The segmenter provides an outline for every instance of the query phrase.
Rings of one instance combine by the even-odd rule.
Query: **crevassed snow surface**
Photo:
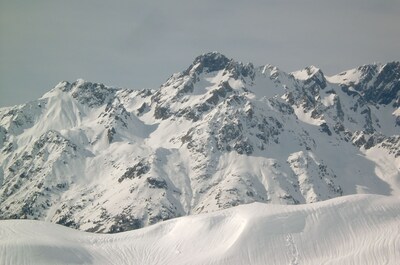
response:
[[[94,234],[78,231],[54,224],[38,221],[16,220],[0,221],[0,264],[119,264],[230,264],[387,264],[397,264],[400,259],[400,198],[395,196],[388,197],[377,195],[351,195],[313,204],[290,206],[255,203],[236,207],[212,213],[178,218],[138,230],[116,234]]]

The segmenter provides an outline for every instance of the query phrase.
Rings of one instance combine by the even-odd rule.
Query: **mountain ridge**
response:
[[[0,109],[0,219],[20,218],[41,219],[88,231],[103,232],[119,232],[137,228],[180,216],[218,210],[256,201],[277,204],[311,203],[344,195],[363,193],[395,195],[400,193],[400,112],[399,108],[400,62],[361,67],[328,77],[318,68],[310,67],[291,73],[286,73],[271,65],[256,67],[252,64],[243,64],[216,52],[199,55],[186,70],[173,75],[158,89],[131,90],[108,87],[102,84],[78,80],[72,83],[63,81],[37,101],[18,106]]]

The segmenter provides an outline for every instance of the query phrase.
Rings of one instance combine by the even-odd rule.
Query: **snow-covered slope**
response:
[[[400,195],[400,96],[400,63],[367,65],[328,78],[314,65],[293,73],[286,73],[271,65],[258,67],[234,61],[216,52],[200,55],[185,71],[173,75],[158,89],[133,90],[114,88],[81,80],[71,83],[63,81],[38,100],[23,105],[0,109],[0,219],[40,219],[88,231],[105,232],[120,232],[145,226],[176,217],[218,210],[252,202],[265,202],[275,204],[296,204],[311,203],[350,194],[368,193],[387,195]]]
[[[18,220],[0,221],[0,264],[52,264],[116,264],[120,265],[127,264],[194,264],[250,264],[255,265],[260,264],[317,264],[379,264],[396,265],[400,259],[400,198],[374,195],[352,195],[313,204],[288,206],[255,203],[206,214],[178,218],[138,230],[111,235],[103,235],[81,232],[57,225],[36,221]]]

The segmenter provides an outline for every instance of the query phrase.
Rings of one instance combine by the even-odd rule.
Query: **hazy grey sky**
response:
[[[269,63],[290,72],[312,64],[318,66],[327,74],[332,74],[367,63],[400,60],[400,0],[219,0],[128,1],[82,0],[0,0],[0,107],[23,103],[38,98],[61,80],[73,81],[79,78],[119,87],[139,88],[146,87],[157,88],[173,73],[186,69],[197,55],[210,51],[218,51],[231,58],[260,65]]]

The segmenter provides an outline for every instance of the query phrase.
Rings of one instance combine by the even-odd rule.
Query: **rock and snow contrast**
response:
[[[299,264],[315,265],[326,264],[359,264],[368,265],[383,264],[396,265],[400,259],[400,197],[375,195],[351,195],[311,204],[295,205],[277,205],[258,203],[244,205],[210,213],[176,218],[141,229],[117,234],[102,234],[86,233],[57,225],[31,220],[0,221],[0,264],[38,264],[42,265],[67,264],[126,265],[130,264],[173,265],[201,264],[230,265],[248,264],[257,265],[272,264],[276,265]]]
[[[235,218],[243,212],[262,212],[254,217],[244,216],[244,222],[255,222],[277,211],[290,211],[289,219],[308,211],[342,203],[342,198],[317,206],[272,206],[276,205],[307,204],[353,194],[400,195],[400,62],[366,65],[329,77],[314,65],[290,74],[270,65],[259,67],[235,61],[215,52],[198,56],[186,71],[172,75],[159,89],[132,90],[115,88],[82,80],[60,83],[41,98],[23,105],[0,109],[0,219],[37,219],[91,232],[110,233],[132,230],[177,217],[212,212],[254,202],[263,202],[271,205],[255,204],[213,214],[173,221],[138,232],[119,237],[99,237],[76,233],[79,242],[85,244],[91,240],[118,240],[122,245],[130,236],[137,238],[147,233],[151,235],[174,224],[189,225],[191,219],[213,229],[233,229],[241,235],[248,236],[255,231],[242,234],[240,222]],[[292,228],[280,228],[284,233],[299,226],[307,226],[310,222],[322,226],[315,231],[325,230],[326,223],[316,221],[312,218],[327,218],[333,209],[321,216],[310,214],[310,219]],[[34,229],[34,222],[15,222],[16,231],[45,229],[42,222]],[[49,225],[49,232],[67,236],[72,231]],[[208,223],[226,218],[227,227],[215,228]],[[15,226],[8,222],[1,222],[2,229]],[[298,237],[291,240],[301,240],[306,244],[306,238]],[[274,220],[264,220],[263,227]],[[371,199],[373,203],[382,199]]]

